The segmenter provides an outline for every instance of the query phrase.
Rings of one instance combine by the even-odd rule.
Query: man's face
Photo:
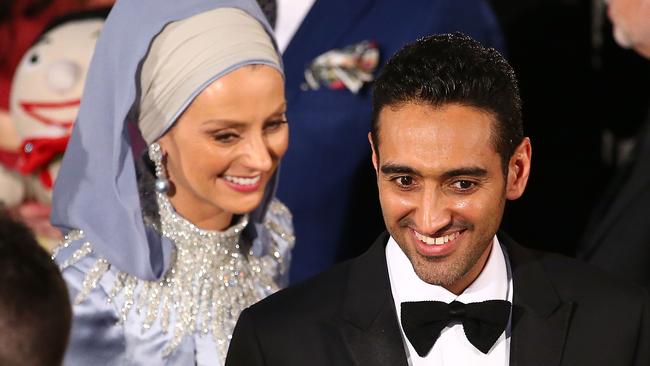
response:
[[[500,156],[493,146],[491,131],[494,120],[491,114],[476,108],[454,104],[435,107],[422,103],[407,103],[402,105],[384,108],[379,115],[379,133],[377,151],[373,151],[373,162],[377,171],[379,193],[384,219],[389,232],[407,256],[418,276],[427,283],[441,285],[453,292],[460,293],[478,276],[488,258],[493,238],[500,224],[506,199],[518,198],[523,192],[528,175],[530,159],[530,146],[528,138],[523,141],[509,163],[508,178],[504,177]]]
[[[650,0],[610,0],[609,3],[608,13],[614,27],[614,37],[619,45],[625,48],[633,48],[640,54],[646,58],[650,58]]]

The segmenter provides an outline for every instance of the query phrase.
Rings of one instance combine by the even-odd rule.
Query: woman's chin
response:
[[[235,215],[242,215],[247,214],[255,210],[261,203],[263,196],[263,192],[253,197],[248,198],[248,197],[228,203],[220,206],[225,210]]]

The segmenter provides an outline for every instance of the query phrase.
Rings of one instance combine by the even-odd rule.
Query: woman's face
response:
[[[170,200],[178,212],[200,228],[209,229],[223,229],[229,225],[232,215],[250,212],[261,203],[266,185],[276,168],[288,145],[288,127],[285,112],[284,83],[281,74],[271,66],[257,65],[240,68],[215,81],[200,93],[169,131],[159,140],[163,151],[166,155],[165,166],[173,188],[170,194]]]

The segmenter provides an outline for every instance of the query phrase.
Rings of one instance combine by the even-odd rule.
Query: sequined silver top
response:
[[[271,201],[264,223],[271,237],[260,256],[253,255],[252,249],[244,251],[240,245],[240,233],[248,223],[246,215],[224,232],[202,230],[177,214],[166,197],[158,194],[160,221],[159,230],[175,244],[169,269],[161,280],[145,281],[117,269],[93,250],[92,243],[84,241],[83,230],[70,231],[53,256],[60,265],[74,300],[74,316],[71,346],[66,356],[66,365],[85,365],[102,360],[102,365],[144,365],[175,364],[219,365],[224,363],[229,341],[238,317],[242,310],[279,289],[286,282],[290,252],[294,242],[290,212],[277,200]]]

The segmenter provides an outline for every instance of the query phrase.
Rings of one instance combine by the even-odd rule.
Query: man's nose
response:
[[[448,226],[451,222],[451,211],[449,208],[448,198],[443,195],[437,187],[425,187],[421,194],[419,207],[417,209],[417,214],[416,216],[418,228],[422,233],[430,235]]]

